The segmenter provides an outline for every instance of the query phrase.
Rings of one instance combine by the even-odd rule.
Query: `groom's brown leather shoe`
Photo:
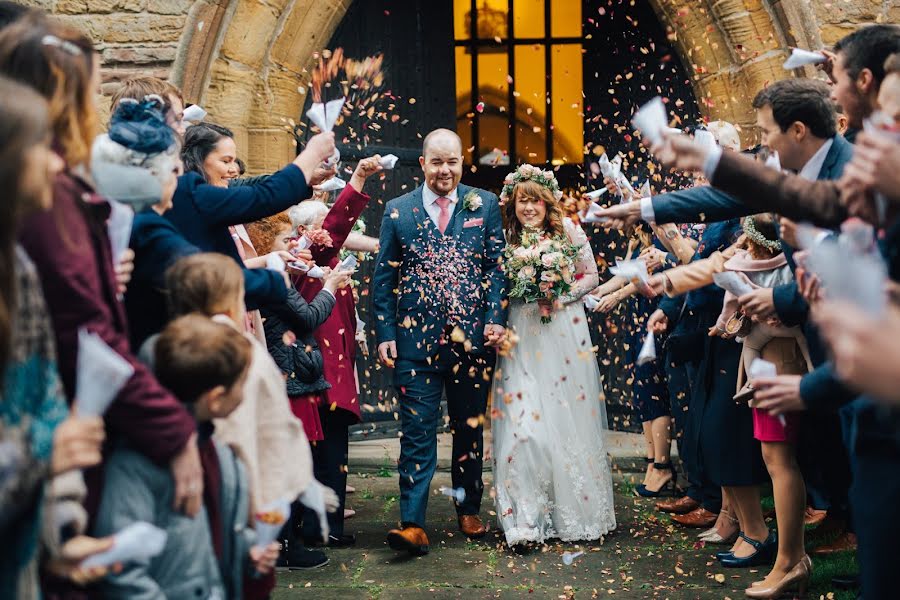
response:
[[[405,551],[414,556],[423,556],[429,553],[429,541],[425,532],[422,528],[415,526],[409,526],[402,529],[393,529],[388,532],[387,541],[391,549],[398,551]]]
[[[458,520],[460,531],[469,538],[480,538],[485,536],[487,532],[486,528],[478,515],[460,515]]]

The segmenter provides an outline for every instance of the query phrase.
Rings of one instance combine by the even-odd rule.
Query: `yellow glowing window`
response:
[[[523,163],[579,164],[582,159],[583,138],[582,25],[581,0],[454,0],[457,116],[457,128],[466,148],[466,159],[469,164],[500,165]]]

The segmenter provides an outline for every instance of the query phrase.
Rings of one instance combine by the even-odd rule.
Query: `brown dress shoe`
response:
[[[422,556],[428,554],[429,550],[429,542],[426,533],[422,528],[415,526],[409,526],[402,529],[393,529],[388,532],[387,541],[391,549],[398,551],[405,551],[414,556]]]
[[[813,507],[807,506],[804,516],[804,526],[818,526],[824,521],[827,515],[827,511],[825,510],[814,509]]]
[[[678,514],[685,514],[697,509],[700,505],[698,501],[688,496],[685,496],[680,498],[658,502],[656,504],[656,509],[663,512]]]
[[[458,520],[460,531],[469,538],[481,538],[488,532],[478,515],[460,515]]]
[[[854,551],[857,549],[857,539],[854,533],[845,532],[839,536],[830,544],[818,547],[813,550],[813,555],[824,556],[841,552]]]
[[[686,514],[678,515],[674,515],[671,517],[673,521],[687,527],[698,528],[707,528],[712,526],[718,518],[718,514],[712,512],[700,507]]]

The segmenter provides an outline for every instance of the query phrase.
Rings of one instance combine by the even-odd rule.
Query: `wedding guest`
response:
[[[253,356],[244,389],[244,402],[227,417],[215,420],[217,440],[237,447],[247,467],[253,506],[261,508],[277,501],[298,499],[309,507],[311,496],[318,495],[332,508],[337,505],[336,497],[313,477],[312,460],[302,422],[292,414],[283,375],[263,344],[252,334],[245,332],[245,337],[252,342]],[[174,317],[196,312],[212,317],[216,316],[237,329],[244,321],[243,282],[240,269],[233,259],[218,253],[202,253],[180,259],[170,268],[166,275],[170,309]],[[274,584],[274,576],[262,581],[252,581],[254,597],[266,597]],[[322,553],[312,566],[322,566],[328,562]]]
[[[239,456],[226,444],[214,438],[214,420],[227,418],[241,404],[253,352],[249,341],[231,326],[213,321],[203,315],[188,315],[176,319],[166,327],[155,343],[154,371],[161,382],[189,408],[197,422],[205,491],[201,510],[190,519],[179,518],[172,509],[174,486],[164,470],[122,442],[110,456],[105,467],[105,485],[95,530],[100,535],[112,534],[136,522],[148,522],[163,529],[167,535],[164,550],[152,559],[132,562],[105,580],[103,587],[104,598],[164,597],[242,598],[243,574],[250,563],[259,574],[271,574],[278,555],[277,541],[264,548],[252,545],[255,539],[248,523],[251,496],[247,474]]]
[[[349,434],[348,427],[361,419],[355,370],[357,321],[356,306],[351,288],[345,287],[336,292],[336,305],[330,316],[313,334],[323,354],[325,380],[332,386],[322,392],[323,401],[318,408],[325,438],[316,444],[313,450],[316,478],[336,492],[340,503],[339,511],[329,515],[329,528],[331,532],[328,544],[335,547],[347,546],[355,543],[355,537],[344,532]],[[335,269],[338,264],[340,251],[359,217],[371,199],[363,190],[367,178],[381,171],[380,157],[376,155],[359,161],[348,183],[330,209],[313,201],[301,204],[290,211],[292,223],[297,228],[297,234],[317,238],[316,232],[329,234],[330,244],[314,244],[311,249],[315,264]],[[302,296],[309,302],[319,294],[323,286],[322,280],[295,276],[294,280]],[[316,521],[309,513],[303,521],[303,535],[309,545],[321,537]]]
[[[114,114],[121,101],[127,98],[139,102],[143,102],[151,96],[158,96],[163,102],[162,110],[168,125],[182,138],[185,134],[186,125],[184,121],[184,101],[180,89],[168,82],[152,76],[139,75],[123,80],[112,96],[110,102],[110,113]]]
[[[175,507],[191,516],[199,510],[203,487],[196,443],[195,423],[188,412],[129,351],[125,312],[117,296],[117,286],[106,222],[110,206],[80,174],[87,170],[90,150],[98,122],[94,95],[99,86],[99,60],[88,37],[57,22],[22,22],[9,27],[0,34],[0,72],[30,85],[48,100],[52,141],[66,166],[53,180],[53,200],[51,210],[34,213],[23,219],[18,238],[39,272],[54,329],[60,373],[68,402],[74,402],[79,329],[86,329],[99,337],[133,366],[135,372],[104,415],[108,436],[113,440],[126,438],[150,460],[168,467],[175,481]],[[102,483],[101,471],[95,468],[84,471],[88,492],[86,503],[89,514],[95,514]]]
[[[318,183],[316,178],[326,176],[325,171],[318,168],[324,159],[331,155],[334,148],[334,137],[332,133],[318,134],[310,139],[306,149],[289,165],[257,184],[228,188],[235,152],[233,139],[223,131],[217,131],[206,125],[188,127],[182,152],[186,175],[179,177],[172,208],[164,215],[189,241],[205,251],[215,251],[229,256],[240,265],[244,263],[228,227],[258,220],[285,210],[311,194],[310,186]],[[264,290],[248,288],[248,308],[255,309],[265,304],[285,302],[287,288],[283,287],[274,293],[262,294]]]
[[[351,272],[335,269],[325,274],[322,290],[308,303],[293,287],[289,290],[287,302],[282,305],[273,305],[262,309],[267,347],[287,382],[287,391],[292,411],[302,422],[308,439],[312,442],[314,466],[318,457],[316,450],[324,438],[320,408],[324,400],[324,394],[332,385],[325,380],[323,354],[313,334],[329,317],[334,309],[337,295],[349,282]],[[286,213],[279,214],[247,225],[248,233],[253,244],[263,252],[286,250],[292,238],[293,226]],[[283,564],[296,568],[315,566],[315,559],[322,553],[305,551],[301,537],[303,506],[295,502],[290,520],[282,534],[283,546],[285,550]]]
[[[779,418],[753,407],[754,437],[761,442],[763,458],[772,480],[778,530],[778,550],[774,566],[762,582],[746,590],[746,596],[753,598],[776,598],[792,587],[799,586],[802,594],[810,579],[812,564],[804,549],[804,519],[806,491],[796,456],[796,447],[799,423],[796,413]],[[742,327],[732,326],[741,321],[735,296],[726,291],[722,314],[716,324],[715,334],[726,339],[737,336],[743,337],[742,363],[736,388],[740,390],[754,360],[762,357],[770,359],[779,374],[804,373],[813,369],[805,339],[799,327],[785,327],[762,322],[749,323],[749,333]],[[745,218],[743,224],[746,250],[738,252],[724,264],[725,270],[739,273],[745,282],[754,287],[772,287],[789,282],[793,277],[778,238],[776,221],[770,213]],[[742,403],[749,394],[738,393],[734,400]]]
[[[63,169],[63,162],[48,146],[49,127],[46,103],[34,90],[0,76],[0,94],[5,100],[0,106],[0,183],[8,196],[0,207],[0,411],[0,444],[4,449],[4,468],[0,478],[0,537],[6,542],[0,549],[0,596],[24,599],[40,598],[39,567],[82,585],[105,575],[106,568],[82,569],[77,564],[91,554],[108,549],[111,540],[94,540],[81,535],[88,519],[81,505],[85,487],[79,471],[99,464],[104,433],[101,417],[79,417],[69,412],[59,376],[52,327],[36,269],[22,247],[15,242],[19,219],[28,212],[49,210],[52,200],[51,178]]]
[[[641,497],[658,497],[671,485],[673,494],[676,482],[674,468],[670,460],[671,438],[671,420],[668,391],[664,366],[660,360],[653,360],[646,364],[639,364],[639,356],[647,335],[646,322],[650,315],[656,310],[659,299],[638,295],[633,312],[629,311],[624,327],[627,332],[627,363],[632,370],[634,402],[647,444],[647,470],[644,481],[635,488],[635,492]],[[655,242],[649,227],[640,223],[625,236],[629,239],[625,258],[632,260],[643,258],[649,271],[656,271],[669,260],[661,242]],[[630,291],[624,292],[619,288],[600,298],[595,311],[610,312],[624,299],[634,294]],[[663,352],[661,340],[654,339],[654,352],[661,356]],[[625,286],[628,281],[618,277],[620,285],[637,290],[635,285]]]

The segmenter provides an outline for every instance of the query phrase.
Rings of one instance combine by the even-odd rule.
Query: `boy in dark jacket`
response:
[[[244,467],[230,447],[214,442],[212,419],[227,416],[240,404],[252,353],[250,343],[238,331],[200,315],[188,315],[173,321],[161,334],[155,345],[155,369],[158,379],[190,409],[197,421],[199,449],[203,468],[204,502],[200,513],[192,519],[172,510],[174,485],[168,472],[123,445],[114,452],[106,465],[104,491],[95,531],[110,535],[137,521],[149,522],[167,531],[168,537],[163,552],[149,561],[131,563],[121,572],[107,578],[104,591],[107,598],[241,598],[243,573],[252,567],[262,573],[271,572],[278,555],[278,543],[264,548],[251,547],[254,537],[250,527],[250,494]]]

